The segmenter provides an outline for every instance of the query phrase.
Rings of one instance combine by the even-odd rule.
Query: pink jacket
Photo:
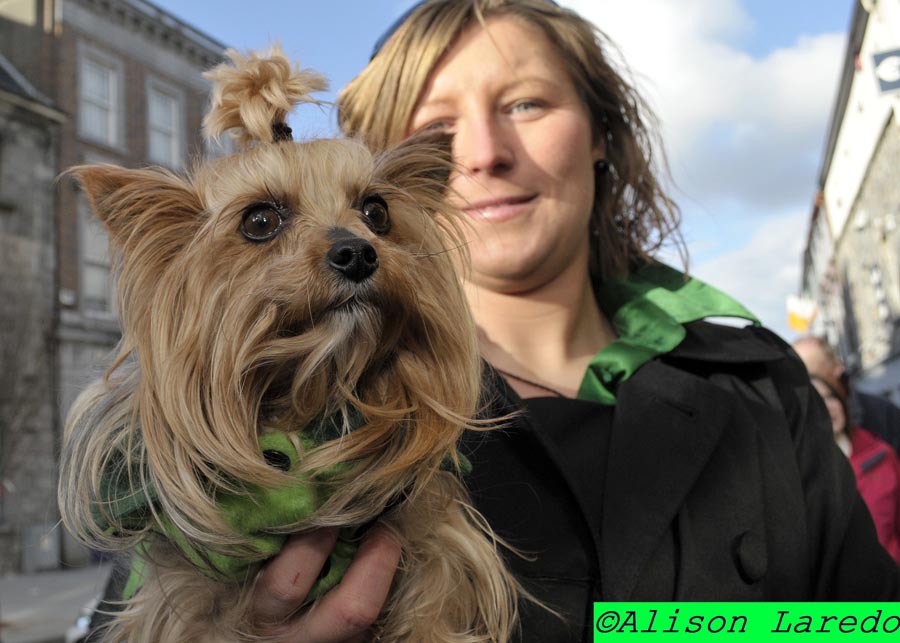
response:
[[[896,561],[900,564],[900,461],[892,447],[865,429],[857,427],[850,433],[852,447],[850,462],[856,476],[858,489],[870,511],[877,531],[879,541]]]

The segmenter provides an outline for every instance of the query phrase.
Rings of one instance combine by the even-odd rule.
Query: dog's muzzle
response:
[[[326,255],[326,261],[331,268],[345,277],[355,282],[359,283],[370,277],[378,267],[378,256],[374,247],[366,240],[356,237],[337,240]]]

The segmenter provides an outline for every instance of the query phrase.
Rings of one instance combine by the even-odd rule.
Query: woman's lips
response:
[[[515,217],[529,208],[536,195],[520,196],[488,199],[472,203],[463,209],[464,214],[473,217],[493,221],[501,221]]]

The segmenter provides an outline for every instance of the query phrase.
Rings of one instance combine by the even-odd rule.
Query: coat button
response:
[[[752,531],[746,531],[737,537],[734,542],[734,554],[736,566],[741,577],[747,584],[753,584],[765,576],[767,569],[767,553],[764,539]]]

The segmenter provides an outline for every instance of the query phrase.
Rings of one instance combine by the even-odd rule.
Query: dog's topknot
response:
[[[326,79],[315,71],[292,66],[279,45],[272,45],[267,52],[250,52],[245,55],[231,48],[225,52],[232,64],[223,63],[205,73],[205,77],[213,82],[212,106],[203,121],[204,134],[209,139],[218,139],[225,131],[232,130],[240,148],[247,148],[255,141],[265,143],[277,142],[286,128],[285,118],[299,102],[320,103],[309,95],[314,92],[326,90],[328,85]]]

